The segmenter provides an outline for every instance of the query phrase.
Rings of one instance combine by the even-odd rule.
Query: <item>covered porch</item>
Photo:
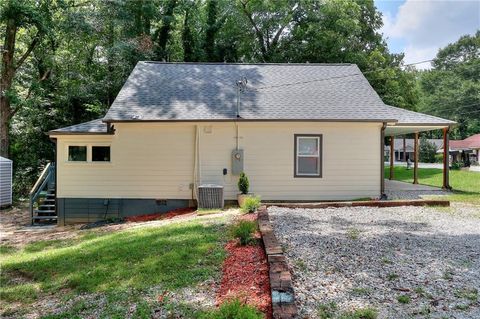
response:
[[[385,123],[382,130],[382,162],[381,166],[382,190],[382,197],[391,199],[392,194],[406,192],[416,192],[419,194],[429,192],[444,192],[452,189],[449,180],[449,136],[450,128],[455,122],[424,114],[397,108],[394,108],[394,114],[398,121],[391,123]],[[419,185],[419,154],[420,150],[419,139],[419,133],[434,130],[441,130],[443,137],[443,155],[442,172],[443,176],[442,183],[442,189],[430,186]],[[413,167],[413,183],[394,181],[395,151],[394,147],[396,138],[404,137],[406,135],[413,135],[414,139],[412,165]],[[383,157],[386,139],[390,147],[389,158],[389,174],[386,174],[384,168],[385,162]]]

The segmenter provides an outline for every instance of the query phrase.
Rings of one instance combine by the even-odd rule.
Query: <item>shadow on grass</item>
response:
[[[222,242],[223,230],[217,225],[204,225],[196,223],[184,225],[173,225],[164,227],[129,230],[96,237],[90,234],[67,247],[55,240],[53,245],[48,243],[44,244],[38,243],[22,251],[7,256],[2,262],[1,290],[0,297],[8,301],[22,301],[26,292],[34,290],[38,292],[55,292],[61,289],[72,290],[78,292],[112,292],[121,291],[128,288],[141,289],[160,284],[166,289],[173,289],[190,286],[210,278],[218,272],[224,257]]]

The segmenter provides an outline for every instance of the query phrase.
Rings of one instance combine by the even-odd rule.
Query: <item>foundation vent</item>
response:
[[[208,184],[198,185],[198,208],[211,209],[216,208],[223,209],[224,203],[223,186],[219,185]]]

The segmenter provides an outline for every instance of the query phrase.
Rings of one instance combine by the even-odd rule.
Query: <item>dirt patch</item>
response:
[[[267,258],[260,241],[260,235],[256,234],[257,239],[254,245],[241,246],[237,240],[229,241],[225,246],[228,256],[224,262],[222,270],[223,276],[217,295],[217,304],[223,303],[224,301],[237,298],[241,301],[253,306],[257,308],[265,314],[267,318],[272,318],[272,303],[270,290],[269,273]],[[245,214],[240,219],[253,220],[257,220],[257,214]]]
[[[182,215],[190,214],[192,216],[196,215],[193,213],[197,210],[194,208],[179,208],[167,212],[165,213],[161,213],[149,214],[134,216],[126,217],[125,220],[129,222],[142,222],[149,221],[166,219],[170,219],[177,216]]]

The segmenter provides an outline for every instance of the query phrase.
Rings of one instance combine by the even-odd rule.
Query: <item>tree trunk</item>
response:
[[[13,113],[10,103],[9,96],[9,92],[12,86],[15,71],[13,58],[16,38],[17,27],[14,19],[10,18],[7,21],[2,57],[2,64],[0,86],[0,156],[7,157],[9,156],[9,123]]]

